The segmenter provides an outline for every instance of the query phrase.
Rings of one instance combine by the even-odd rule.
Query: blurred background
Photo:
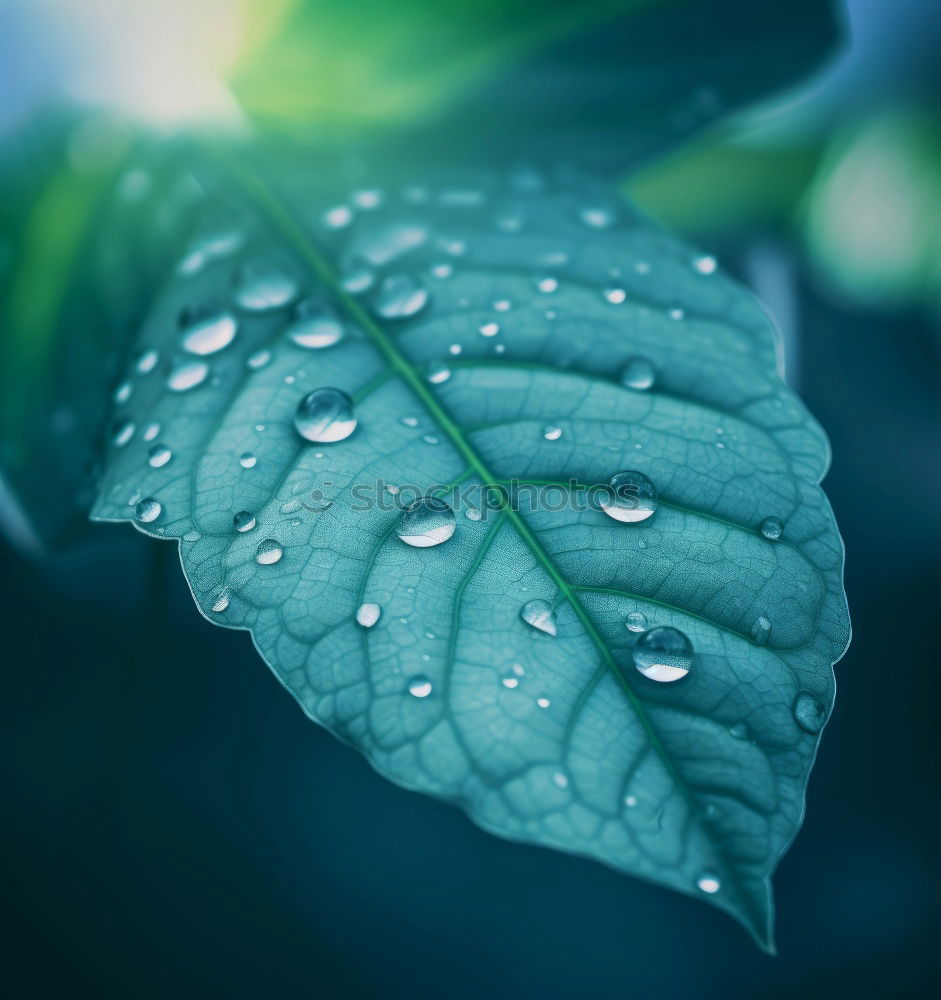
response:
[[[722,913],[583,861],[490,838],[454,810],[386,784],[358,755],[310,724],[256,656],[246,636],[213,628],[197,614],[170,546],[150,542],[128,528],[93,526],[40,557],[30,528],[7,514],[0,583],[5,662],[2,678],[6,967],[15,994],[290,996],[594,996],[619,990],[636,996],[753,997],[826,996],[838,989],[876,997],[924,996],[939,980],[938,705],[941,699],[934,604],[941,575],[941,11],[934,0],[853,0],[840,6],[844,42],[804,81],[716,121],[617,177],[628,196],[665,225],[714,254],[769,305],[786,342],[787,376],[830,435],[835,459],[825,484],[847,546],[846,581],[855,639],[837,670],[838,700],[810,783],[806,824],[776,875],[779,957],[767,958]],[[102,0],[0,0],[0,147],[9,159],[50,122],[68,121],[57,155],[82,178],[129,119],[170,143],[182,128],[208,124],[233,135],[314,118],[333,134],[409,123],[432,114],[479,71],[480,59],[450,60],[445,71],[383,5],[222,2],[107,3]],[[457,4],[468,50],[496,24],[511,50],[532,22],[496,17],[509,3]],[[545,4],[539,30],[565,38],[565,5]],[[15,188],[0,175],[0,207],[15,223],[24,211]],[[405,5],[431,39],[439,12],[411,0]],[[15,243],[0,241],[0,281],[17,269]],[[306,60],[319,37],[317,78]],[[357,59],[336,60],[346,40]]]

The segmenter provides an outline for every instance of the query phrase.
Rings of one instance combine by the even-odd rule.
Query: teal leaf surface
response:
[[[126,441],[112,444],[94,514],[179,543],[184,570],[202,614],[219,625],[250,630],[260,654],[310,717],[363,751],[375,767],[397,783],[459,804],[486,830],[579,854],[716,904],[772,948],[771,872],[800,825],[807,779],[834,694],[833,665],[850,634],[842,586],[842,545],[820,484],[829,451],[823,433],[779,377],[776,338],[760,305],[714,265],[637,216],[604,185],[521,173],[464,184],[362,186],[339,201],[311,196],[309,180],[283,180],[277,194],[239,166],[231,225],[239,240],[212,236],[213,254],[187,252],[142,329],[136,356],[160,355],[148,371],[130,370],[135,392],[117,417],[135,426]],[[648,476],[660,498],[653,515],[630,523],[579,502],[586,489],[628,469]],[[682,631],[693,647],[689,674],[670,684],[642,674],[664,626]],[[403,518],[402,505],[431,490],[439,500]]]

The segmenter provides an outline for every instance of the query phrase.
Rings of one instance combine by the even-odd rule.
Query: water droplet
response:
[[[387,319],[402,319],[414,316],[424,308],[429,298],[427,289],[414,276],[403,274],[389,275],[384,279],[374,300],[374,308],[378,315]]]
[[[417,417],[411,416],[405,416],[400,419],[400,423],[407,427],[413,428],[417,427],[419,422]]]
[[[480,510],[475,508],[468,508],[465,512],[466,518],[472,521],[477,522],[481,520],[482,515]]]
[[[378,621],[381,614],[381,609],[379,605],[375,603],[363,603],[358,609],[356,613],[356,620],[358,624],[365,628],[372,628]]]
[[[509,689],[515,689],[519,684],[519,678],[513,674],[509,674],[500,679],[503,686]]]
[[[766,538],[770,540],[776,540],[780,539],[783,533],[783,523],[777,518],[772,516],[764,519],[761,523],[760,528],[761,534]]]
[[[604,291],[604,297],[609,303],[617,305],[623,303],[626,299],[626,291],[622,288],[609,288]]]
[[[638,801],[636,796],[632,795],[627,795],[624,800],[625,804],[628,808],[632,808],[636,807]]]
[[[647,620],[645,615],[637,611],[629,613],[626,618],[625,624],[627,629],[633,632],[641,632],[645,630],[647,626]]]
[[[287,330],[288,337],[299,347],[311,349],[318,349],[332,346],[340,342],[346,333],[343,324],[332,305],[319,298],[312,297],[302,300],[295,309],[294,318]]]
[[[439,280],[443,280],[449,278],[453,273],[453,265],[447,262],[434,265],[431,269],[431,273],[433,277]]]
[[[453,344],[449,346],[449,352],[452,356],[456,356],[462,354],[462,346],[459,344]]]
[[[729,735],[733,738],[739,740],[744,740],[748,739],[748,729],[746,724],[742,722],[738,722],[729,727]]]
[[[713,894],[719,891],[721,884],[719,878],[715,875],[711,873],[704,873],[697,881],[697,887],[702,891],[708,894]]]
[[[160,432],[160,423],[150,423],[145,429],[143,433],[143,439],[146,441],[153,441]]]
[[[635,643],[632,652],[635,667],[647,678],[660,682],[673,682],[687,676],[692,665],[693,653],[691,643],[684,633],[670,626],[663,626],[654,628],[642,634]]]
[[[162,506],[160,502],[152,498],[143,498],[137,502],[135,510],[137,520],[143,523],[150,523],[158,519],[162,512]]]
[[[493,302],[493,307],[496,312],[506,312],[510,310],[512,306],[511,300],[506,299],[501,299]]]
[[[407,544],[416,547],[430,547],[443,543],[452,537],[456,528],[456,519],[452,508],[442,500],[436,497],[427,496],[418,498],[406,507],[401,515],[397,529],[398,537]]]
[[[492,337],[498,334],[500,330],[499,324],[493,321],[482,324],[479,328],[480,334],[486,337]]]
[[[656,374],[654,367],[648,359],[638,356],[629,360],[621,374],[620,380],[622,385],[632,389],[641,391],[650,389],[654,385]]]
[[[796,697],[793,706],[793,712],[798,725],[808,733],[815,734],[819,732],[823,725],[826,717],[826,712],[822,704],[815,695],[803,690]]]
[[[134,435],[137,426],[131,421],[124,420],[116,423],[113,429],[112,436],[112,441],[116,447],[124,447],[130,442]]]
[[[132,395],[133,387],[130,382],[124,382],[116,388],[113,398],[115,403],[119,405],[126,403]]]
[[[528,602],[521,608],[520,615],[524,622],[536,629],[551,635],[556,635],[556,625],[555,616],[551,606],[547,600],[536,599]]]
[[[160,468],[166,465],[172,458],[172,450],[163,444],[159,443],[154,445],[149,449],[148,456],[148,464],[154,468]]]
[[[222,314],[204,315],[187,322],[181,341],[182,348],[190,353],[202,356],[210,355],[222,350],[232,342],[236,334],[237,325],[233,316],[227,312]]]
[[[582,222],[586,225],[592,228],[606,228],[610,226],[614,220],[611,212],[604,208],[598,207],[585,207],[580,211],[579,215]]]
[[[435,384],[440,384],[448,380],[451,376],[451,372],[445,362],[433,362],[428,367],[426,377],[429,382]]]
[[[168,378],[167,385],[170,390],[176,392],[187,391],[200,385],[208,376],[210,369],[209,365],[203,361],[192,360],[181,363],[172,371]]]
[[[764,616],[759,616],[752,625],[750,631],[752,639],[758,644],[763,645],[767,643],[770,635],[771,624],[768,618]]]
[[[272,356],[270,351],[266,349],[262,349],[248,357],[246,363],[249,368],[253,370],[258,370],[266,366],[270,361]]]
[[[702,255],[694,259],[693,266],[700,274],[707,275],[713,274],[717,268],[717,263],[716,258],[710,255]]]
[[[252,452],[245,452],[240,455],[239,459],[239,463],[242,468],[249,469],[254,468],[257,463],[257,458]]]
[[[683,319],[685,315],[684,309],[677,307],[674,308],[670,309],[668,314],[670,318],[676,321],[679,321]]]
[[[254,514],[246,510],[242,510],[235,514],[233,518],[233,524],[236,531],[242,533],[252,530],[256,525],[256,518]]]
[[[553,441],[560,439],[563,433],[561,428],[556,426],[548,425],[543,429],[543,436],[546,440]]]
[[[615,475],[608,482],[608,493],[601,503],[602,510],[610,517],[620,522],[635,523],[645,520],[653,515],[657,508],[657,492],[651,480],[639,471],[625,471]]]
[[[553,277],[546,277],[539,280],[537,284],[537,287],[540,292],[548,294],[556,291],[558,287],[558,281]]]
[[[424,227],[410,223],[392,223],[371,230],[356,243],[355,250],[357,256],[373,267],[384,267],[400,257],[424,244],[428,237],[428,232]]]
[[[560,789],[566,789],[569,785],[569,779],[563,772],[555,772],[552,776],[553,783]]]
[[[298,405],[295,416],[295,426],[299,434],[308,441],[320,443],[331,443],[343,440],[349,437],[357,427],[357,419],[354,414],[352,401],[346,393],[338,389],[330,387],[323,387],[312,391],[302,398]]]
[[[408,690],[409,694],[417,698],[427,698],[432,692],[432,682],[425,674],[418,674],[411,677],[408,682]]]
[[[360,262],[349,263],[340,280],[344,290],[353,295],[361,295],[370,290],[374,285],[376,278],[374,271],[364,263]]]
[[[256,550],[256,562],[262,565],[271,565],[276,563],[283,557],[283,548],[279,542],[273,539],[266,539],[259,544]]]
[[[150,349],[142,352],[138,357],[135,366],[137,372],[142,375],[150,373],[156,366],[159,360],[159,355],[156,350]]]
[[[254,262],[243,266],[239,274],[235,295],[235,302],[241,308],[247,311],[264,311],[279,308],[288,304],[296,298],[299,290],[296,280],[279,267],[269,262]]]
[[[347,227],[353,222],[353,213],[349,206],[341,204],[330,208],[325,211],[322,216],[323,223],[328,229],[339,230]]]
[[[229,607],[229,595],[227,591],[223,590],[218,596],[212,607],[212,611],[216,613],[222,613]]]

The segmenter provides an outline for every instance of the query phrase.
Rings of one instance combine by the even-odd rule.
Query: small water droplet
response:
[[[369,291],[374,285],[376,278],[375,272],[364,262],[351,262],[341,276],[341,283],[344,290],[353,295],[361,295]]]
[[[160,432],[160,423],[150,423],[145,429],[143,433],[143,439],[148,442],[154,440]]]
[[[288,304],[298,296],[299,288],[294,278],[278,266],[269,262],[260,261],[247,264],[240,270],[235,293],[235,304],[245,311],[263,311],[280,308]]]
[[[637,611],[629,613],[626,618],[625,624],[627,629],[633,632],[641,632],[645,630],[647,626],[647,620],[645,615]]]
[[[752,625],[750,631],[752,639],[758,644],[763,645],[767,643],[770,635],[771,624],[768,618],[764,616],[759,616]]]
[[[124,382],[118,386],[115,390],[113,398],[116,404],[121,405],[127,402],[130,398],[134,389],[130,382]]]
[[[465,512],[466,518],[477,523],[481,520],[482,515],[480,510],[475,508],[467,508]]]
[[[547,294],[555,292],[558,287],[558,280],[553,277],[546,277],[541,279],[537,283],[537,287],[540,292]]]
[[[242,533],[252,530],[256,525],[256,518],[254,514],[246,510],[242,510],[235,514],[233,518],[233,524],[236,531]]]
[[[143,523],[151,523],[159,518],[162,513],[162,506],[160,502],[152,498],[143,498],[137,502],[135,512],[137,520]]]
[[[149,349],[144,351],[139,355],[135,364],[136,371],[142,375],[150,373],[156,366],[159,360],[159,355],[157,350]]]
[[[713,894],[719,891],[721,887],[721,883],[718,877],[711,873],[704,873],[697,881],[697,887],[702,891],[708,894]]]
[[[546,709],[550,707],[551,703],[550,698],[543,696],[536,698],[536,703],[538,707],[542,709]]]
[[[445,362],[433,362],[428,367],[426,375],[427,380],[433,384],[440,384],[448,380],[451,376],[451,371]]]
[[[112,436],[113,444],[117,447],[124,447],[130,442],[134,435],[137,426],[131,421],[124,420],[116,423],[113,429]]]
[[[601,207],[586,207],[580,210],[579,216],[582,222],[587,226],[594,228],[607,228],[613,223],[613,214],[608,210]]]
[[[276,563],[283,557],[283,547],[279,542],[273,539],[266,539],[259,544],[256,550],[256,562],[262,565],[271,565]]]
[[[358,422],[354,413],[352,400],[344,391],[330,387],[323,387],[312,391],[302,398],[298,405],[295,416],[295,426],[299,434],[308,441],[320,443],[332,443],[346,439],[355,431]]]
[[[630,359],[622,371],[620,378],[621,384],[628,388],[640,391],[647,390],[654,385],[656,374],[654,367],[648,359],[639,356]]]
[[[389,275],[384,279],[374,300],[373,306],[378,315],[386,319],[402,319],[414,316],[426,306],[429,296],[427,289],[415,277],[405,274]]]
[[[632,808],[636,807],[638,801],[636,796],[632,795],[627,795],[624,800],[625,804],[628,808]]]
[[[148,464],[154,468],[160,468],[166,465],[172,458],[172,452],[170,448],[163,444],[157,443],[150,448],[148,454]]]
[[[816,696],[806,691],[802,691],[796,697],[793,706],[793,712],[798,725],[808,733],[815,734],[819,732],[823,725],[826,717],[826,712],[822,704]]]
[[[358,624],[365,628],[372,628],[378,621],[381,614],[381,609],[379,605],[375,603],[363,603],[358,609],[356,613],[356,620]]]
[[[761,523],[760,528],[761,534],[766,538],[770,540],[776,540],[780,539],[783,533],[783,523],[777,518],[772,516],[764,519]]]
[[[610,517],[620,522],[635,523],[646,520],[654,514],[658,506],[657,492],[651,480],[643,473],[636,471],[626,471],[617,474],[608,481],[608,493],[601,501],[602,510]]]
[[[486,337],[492,337],[498,334],[500,330],[499,324],[491,321],[480,325],[479,330],[480,334]]]
[[[310,297],[301,301],[295,308],[294,317],[287,331],[289,338],[299,347],[310,349],[319,349],[329,347],[338,343],[344,338],[345,330],[341,320],[332,306],[321,298]]]
[[[453,344],[449,346],[449,352],[452,356],[456,356],[462,354],[462,346],[459,344]]]
[[[227,610],[230,601],[228,592],[224,589],[218,596],[212,607],[212,611],[216,613],[221,613]]]
[[[398,537],[405,543],[414,547],[430,547],[443,543],[452,537],[456,528],[456,519],[452,508],[445,502],[437,497],[425,496],[417,499],[407,506],[401,514],[397,530]]]
[[[555,441],[561,438],[563,432],[561,428],[556,426],[548,425],[543,429],[543,436],[546,440]]]
[[[347,227],[353,222],[353,213],[349,206],[341,204],[329,208],[323,212],[322,217],[323,224],[329,229],[336,230],[342,229]]]
[[[556,635],[556,626],[555,615],[549,602],[541,599],[536,599],[528,602],[521,608],[520,615],[524,622],[536,629],[550,635]]]
[[[609,303],[617,305],[623,303],[627,298],[625,289],[617,287],[606,289],[603,294],[605,298]]]
[[[210,371],[209,365],[203,361],[192,360],[183,362],[172,371],[168,378],[167,385],[170,390],[176,392],[187,391],[196,387],[205,381]]]
[[[246,363],[249,368],[253,370],[258,370],[266,366],[270,361],[272,356],[270,351],[265,348],[254,353],[248,357]]]
[[[676,321],[679,321],[683,319],[685,315],[684,309],[677,307],[674,308],[670,309],[668,314],[670,318]]]
[[[512,306],[511,300],[506,299],[501,299],[493,302],[493,307],[496,312],[506,312],[510,310]]]
[[[513,674],[509,674],[500,679],[503,686],[509,689],[514,689],[518,687],[519,683],[519,678]]]
[[[553,783],[560,789],[566,789],[569,785],[569,778],[562,772],[555,772],[552,776]]]
[[[242,468],[247,469],[254,468],[257,463],[257,458],[252,452],[243,452],[239,458],[239,463]]]
[[[445,262],[434,265],[431,269],[431,273],[433,277],[439,280],[443,280],[449,278],[453,273],[453,265],[449,263]]]
[[[182,348],[190,353],[202,356],[210,355],[222,350],[231,344],[237,332],[237,325],[234,317],[228,313],[201,315],[187,322],[181,340]]]
[[[632,656],[636,669],[649,679],[660,682],[673,682],[687,676],[692,665],[693,653],[691,643],[684,633],[670,626],[660,626],[645,632],[637,639],[632,650]]]
[[[425,674],[418,674],[411,677],[408,682],[408,690],[409,694],[417,698],[427,698],[432,692],[433,687],[431,681]]]
[[[693,266],[700,274],[707,275],[713,274],[717,269],[717,262],[716,258],[710,255],[701,255],[694,259]]]
[[[748,739],[749,734],[747,725],[743,722],[736,722],[729,729],[729,735],[736,740],[744,740]]]

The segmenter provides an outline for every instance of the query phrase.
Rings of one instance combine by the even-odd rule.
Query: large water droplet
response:
[[[428,302],[429,293],[416,277],[405,274],[389,275],[384,279],[374,300],[373,306],[378,315],[387,319],[400,319],[412,317],[422,310]]]
[[[372,628],[378,621],[381,614],[381,609],[379,605],[375,603],[363,603],[358,609],[356,613],[356,619],[359,625],[365,628]]]
[[[322,387],[311,392],[302,398],[298,405],[295,416],[295,426],[299,434],[308,441],[320,443],[331,443],[347,439],[357,427],[357,420],[350,397],[344,391],[331,387]]]
[[[650,389],[654,385],[656,374],[654,367],[648,359],[641,357],[634,357],[628,361],[621,374],[620,380],[622,385],[632,389],[641,391]]]
[[[135,513],[137,520],[143,523],[151,523],[159,518],[162,512],[162,506],[160,502],[152,498],[143,498],[136,504]]]
[[[210,369],[209,365],[203,361],[192,360],[181,363],[172,371],[168,378],[167,385],[170,390],[176,392],[183,392],[199,386],[208,376]]]
[[[822,704],[816,696],[806,691],[802,691],[796,697],[793,706],[793,712],[798,725],[808,733],[815,734],[819,732],[823,725],[826,717],[826,712]]]
[[[248,311],[262,311],[279,308],[288,304],[296,298],[299,290],[297,283],[291,276],[279,267],[269,262],[256,262],[245,265],[240,271],[235,293],[235,302],[241,308]]]
[[[719,891],[721,887],[721,883],[718,877],[712,873],[704,873],[697,881],[697,887],[702,891],[708,894],[713,894]]]
[[[633,647],[632,654],[635,667],[647,678],[660,682],[673,682],[687,676],[692,665],[693,653],[691,643],[684,633],[670,626],[661,626],[647,631],[640,636]]]
[[[397,529],[398,537],[405,543],[415,547],[430,547],[443,543],[452,537],[456,528],[456,519],[452,508],[444,501],[436,497],[427,496],[418,498],[406,507],[401,515]]]
[[[236,334],[237,325],[233,316],[228,313],[199,316],[186,324],[181,341],[182,347],[190,353],[202,356],[210,355],[222,350],[232,342]]]
[[[617,474],[609,480],[607,494],[601,501],[602,510],[610,517],[620,522],[635,523],[645,520],[653,515],[657,508],[657,492],[651,480],[644,474],[638,471],[626,471]]]
[[[753,641],[758,644],[763,645],[767,643],[770,635],[771,624],[768,618],[764,616],[759,616],[752,625],[750,631]]]
[[[154,468],[160,468],[166,465],[172,458],[172,452],[170,448],[163,444],[159,443],[154,445],[149,449],[148,456],[148,464]]]
[[[536,629],[551,635],[556,635],[556,624],[555,617],[552,607],[548,601],[539,599],[528,601],[521,609],[520,615],[524,622]]]
[[[783,523],[777,518],[772,516],[764,519],[761,523],[760,530],[763,536],[770,540],[776,540],[780,539],[783,533]]]
[[[262,565],[271,565],[276,563],[283,557],[283,547],[279,542],[273,539],[266,539],[259,544],[256,550],[256,561]]]
[[[233,524],[236,531],[242,533],[253,529],[256,525],[256,518],[254,514],[246,510],[244,510],[235,514],[233,518]]]
[[[332,306],[321,298],[311,297],[301,301],[295,309],[295,314],[287,332],[291,340],[301,348],[318,349],[333,346],[341,341],[345,334],[345,329],[341,320]]]
[[[432,682],[425,674],[419,674],[411,677],[408,682],[408,690],[411,695],[417,698],[427,698],[432,692]]]

